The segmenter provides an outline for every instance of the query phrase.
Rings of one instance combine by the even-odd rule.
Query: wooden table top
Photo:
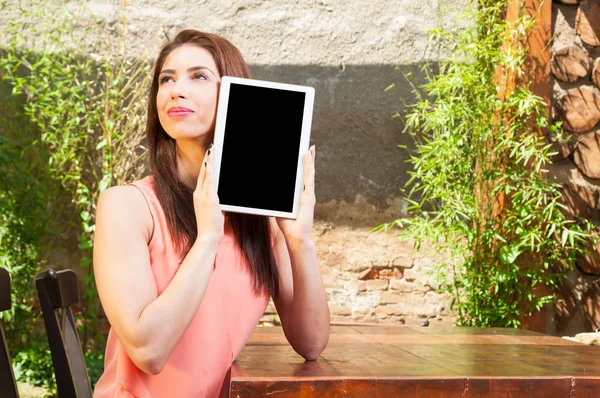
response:
[[[371,325],[367,326],[332,326],[328,346],[317,361],[306,362],[291,348],[280,327],[257,327],[231,369],[231,385],[230,396],[236,398],[269,396],[274,397],[405,397],[600,397],[600,347],[586,345],[525,330],[497,328],[443,328]]]

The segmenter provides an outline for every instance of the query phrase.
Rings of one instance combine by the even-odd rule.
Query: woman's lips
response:
[[[180,117],[184,117],[192,113],[193,113],[193,111],[187,108],[178,107],[174,107],[169,109],[167,113],[170,117],[174,117],[176,118]]]

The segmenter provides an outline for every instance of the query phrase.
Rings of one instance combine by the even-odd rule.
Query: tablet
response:
[[[314,99],[314,88],[303,86],[224,76],[221,81],[214,139],[215,150],[214,159],[218,198],[223,211],[297,219],[300,204],[300,198],[304,185],[304,157],[309,147]]]

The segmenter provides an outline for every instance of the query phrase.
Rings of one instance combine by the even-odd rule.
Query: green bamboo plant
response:
[[[65,226],[65,221],[56,219],[66,215],[79,235],[80,264],[63,264],[70,269],[78,265],[84,270],[80,306],[75,312],[90,376],[94,384],[102,370],[105,335],[98,327],[100,306],[93,278],[92,262],[95,204],[100,193],[110,186],[119,185],[141,177],[145,162],[144,133],[146,101],[151,80],[149,59],[159,43],[148,46],[148,53],[131,59],[126,52],[131,40],[126,1],[122,2],[117,22],[111,31],[106,30],[102,20],[96,19],[85,5],[39,0],[19,0],[19,14],[5,31],[7,46],[1,50],[0,75],[12,112],[4,113],[6,136],[5,154],[19,152],[21,159],[12,155],[12,162],[26,164],[35,170],[34,176],[15,169],[17,177],[4,185],[0,198],[0,214],[4,215],[0,225],[0,239],[22,239],[30,230],[39,213],[47,215],[51,224]],[[29,281],[45,264],[53,243],[62,232],[39,228],[39,235],[32,239],[30,257],[22,251],[5,256],[3,262],[14,280]],[[31,346],[26,336],[21,343],[11,346],[17,378],[35,384],[53,385],[47,349]],[[13,187],[25,182],[26,177],[41,186],[39,192],[50,192],[58,196],[42,197],[34,211],[24,215],[28,227],[19,229],[4,219],[19,216],[15,206],[5,205],[9,198],[19,193]],[[30,298],[23,305],[27,310],[7,324],[7,338],[16,339],[17,332],[22,336],[39,334],[39,326],[29,322],[34,314],[39,321],[39,311],[34,308],[35,296],[33,283],[26,283],[14,290],[16,295]],[[96,37],[95,47],[88,47],[81,41],[89,36]],[[17,145],[24,124],[32,131]],[[30,48],[32,36],[37,38],[34,49]]]
[[[439,289],[448,295],[459,325],[486,327],[521,327],[525,319],[548,303],[555,301],[551,290],[562,281],[569,264],[573,264],[576,254],[583,251],[590,226],[585,220],[568,220],[563,213],[560,198],[560,185],[547,175],[551,147],[540,131],[555,135],[561,135],[560,126],[551,123],[544,101],[530,91],[528,85],[520,85],[500,96],[499,84],[511,75],[527,82],[526,58],[528,49],[522,45],[536,20],[521,14],[515,22],[505,20],[507,0],[480,0],[471,2],[458,29],[435,28],[429,39],[449,55],[434,73],[430,65],[425,67],[426,83],[413,89],[418,101],[409,107],[405,117],[405,131],[415,139],[408,162],[413,166],[406,189],[410,217],[378,226],[373,231],[399,227],[403,229],[399,236],[412,239],[418,249],[423,241],[431,242],[445,260],[437,263],[432,271]],[[507,39],[513,40],[518,45],[506,46]]]

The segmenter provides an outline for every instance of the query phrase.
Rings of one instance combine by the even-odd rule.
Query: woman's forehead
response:
[[[215,62],[211,53],[204,48],[198,46],[186,44],[177,48],[170,53],[166,59],[162,67],[162,70],[167,69],[172,69],[178,72],[184,71],[191,67],[202,66],[206,67],[217,73]]]

